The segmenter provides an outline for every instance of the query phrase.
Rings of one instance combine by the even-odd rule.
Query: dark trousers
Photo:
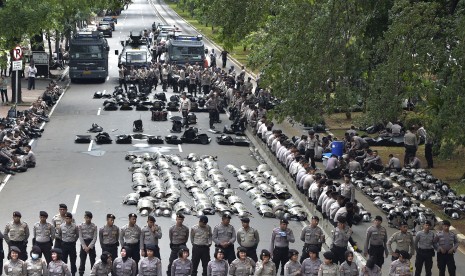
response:
[[[27,246],[27,244],[23,241],[10,241],[9,248],[8,252],[10,252],[10,248],[11,246],[15,246],[19,248],[21,252],[20,254],[19,252],[19,259],[26,261],[28,258],[28,254],[26,250]],[[8,255],[8,259],[10,259],[9,257],[9,253]]]
[[[203,85],[202,88],[203,88],[203,92],[205,95],[209,94],[210,90],[210,85]]]
[[[133,259],[136,263],[138,265],[139,260],[140,262],[140,244],[138,243],[128,244],[130,243],[126,243],[123,245],[129,247],[131,252],[130,251],[129,257]],[[160,257],[155,254],[157,252],[154,252],[154,256],[158,257],[158,258]],[[159,255],[159,250],[157,250],[158,252]]]
[[[216,121],[217,122],[219,117],[219,113],[218,110],[214,109],[210,109],[209,112],[209,123],[211,129]]]
[[[8,98],[7,89],[0,89],[1,99],[2,97],[2,102],[8,102]]]
[[[171,268],[173,261],[177,259],[179,251],[182,246],[186,246],[186,244],[170,244],[171,254],[170,252],[169,263],[167,270],[167,276],[171,276]]]
[[[118,247],[117,243],[113,243],[115,244],[101,244],[102,252],[105,251],[109,252],[112,256],[119,256],[118,255]],[[112,257],[114,258],[116,257]]]
[[[455,263],[454,254],[447,254],[449,253],[444,254],[440,252],[437,252],[437,263],[439,271],[439,276],[445,276],[446,265],[450,276],[455,276],[456,274],[456,267]]]
[[[406,145],[405,146],[404,164],[404,167],[410,163],[410,158],[416,156],[417,147],[416,146]]]
[[[197,93],[196,86],[195,82],[194,84],[190,83],[188,86],[188,93],[193,94],[196,98]]]
[[[384,246],[382,245],[370,245],[368,252],[369,256],[370,256],[374,257],[375,261],[376,264],[381,268],[384,263]]]
[[[62,240],[57,238],[55,238],[54,248],[61,248],[62,246]]]
[[[203,269],[202,276],[207,276],[207,267],[208,263],[210,260],[210,250],[208,246],[204,245],[195,245],[194,243],[192,250],[192,259],[193,269],[192,276],[197,276],[199,263],[202,261],[202,267]]]
[[[188,110],[184,110],[184,109],[180,112],[182,112],[183,122],[183,126],[184,126],[188,127],[189,123],[188,122]]]
[[[87,256],[88,254],[90,260],[91,268],[94,266],[96,257],[96,252],[95,248],[91,248],[89,251],[89,252],[84,251],[84,250],[81,245],[80,247],[81,247],[79,256],[80,258],[79,274],[82,275],[83,275],[85,271],[85,267]],[[84,241],[87,247],[91,242],[92,240],[90,239],[85,239]],[[112,256],[113,261],[117,256]]]
[[[273,251],[273,256],[272,260],[275,264],[276,268],[277,275],[278,274],[278,270],[281,263],[281,274],[279,275],[284,275],[284,268],[285,264],[289,261],[289,248],[287,247],[275,247]]]
[[[256,262],[258,261],[258,257],[256,251],[256,247],[245,247],[246,249],[246,256],[249,257]]]
[[[305,259],[309,257],[309,250],[310,246],[315,246],[319,249],[317,253],[317,258],[319,258],[319,253],[321,250],[321,244],[316,244],[312,245],[308,244],[306,244],[303,246],[302,253],[300,259],[300,263],[302,263]]]
[[[305,154],[305,158],[307,161],[308,159],[311,164],[312,168],[316,169],[315,160],[314,161],[315,157],[315,150],[313,149],[306,149]]]
[[[28,88],[27,88],[28,90],[35,89],[35,77],[28,77]]]
[[[236,253],[234,249],[234,245],[232,244],[229,245],[229,246],[225,248],[218,246],[215,247],[223,249],[224,253],[224,259],[228,261],[229,265],[230,264],[236,259]]]
[[[163,79],[162,82],[162,88],[163,92],[167,92],[168,82],[168,80],[167,79]]]
[[[415,266],[415,276],[420,276],[422,272],[423,265],[424,263],[426,276],[431,276],[432,274],[431,270],[432,270],[433,263],[432,258],[434,255],[434,250],[432,249],[427,250],[423,249],[418,249],[416,253]]]
[[[52,241],[48,242],[37,242],[36,240],[35,245],[36,245],[41,249],[42,253],[46,260],[47,264],[51,262],[51,257]]]
[[[342,264],[345,260],[345,252],[347,251],[347,247],[341,247],[333,245],[331,248],[331,250],[334,254],[335,256],[335,260],[333,260],[333,263],[338,264]]]
[[[179,80],[178,82],[179,86],[179,90],[181,93],[184,92],[186,84],[186,81],[184,80]]]
[[[119,82],[119,86],[122,87],[124,86],[125,92],[127,92],[127,83],[125,79],[123,78],[121,79],[120,77]]]
[[[76,242],[62,242],[62,246],[61,248],[63,253],[62,258],[63,262],[67,263],[68,265],[68,257],[69,255],[69,260],[71,271],[73,275],[77,272],[76,262],[77,258],[76,246]]]
[[[425,156],[427,163],[428,168],[433,168],[433,155],[432,151],[433,145],[431,144],[425,144]]]

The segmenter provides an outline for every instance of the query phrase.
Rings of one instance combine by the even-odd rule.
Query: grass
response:
[[[195,18],[193,18],[187,10],[183,10],[179,7],[178,7],[177,3],[170,1],[165,2],[177,13],[183,18],[190,24],[196,28],[203,36],[208,38],[213,41],[217,44],[223,46],[218,37],[217,30],[210,25],[208,26],[200,22]],[[247,57],[250,52],[249,50],[244,51],[243,47],[241,45],[237,45],[231,50],[229,54],[232,58],[236,59],[239,63],[247,65]],[[258,72],[253,72],[256,73]]]

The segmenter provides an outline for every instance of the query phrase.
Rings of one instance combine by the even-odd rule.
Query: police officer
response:
[[[214,255],[214,260],[212,260],[208,263],[207,270],[207,276],[224,276],[228,275],[228,271],[229,267],[228,262],[224,259],[225,257],[225,251],[221,248],[217,247],[215,250]]]
[[[345,261],[345,253],[347,250],[347,244],[351,236],[352,232],[351,228],[346,224],[346,218],[343,216],[339,216],[337,225],[333,231],[332,229],[333,241],[331,249],[335,256],[335,259],[332,261],[337,264],[338,263],[340,264]]]
[[[189,237],[189,228],[183,224],[184,218],[185,218],[183,214],[180,213],[176,215],[176,224],[170,227],[169,232],[170,247],[171,251],[169,259],[169,263],[167,271],[167,275],[170,276],[171,274],[171,268],[173,261],[179,257],[179,253],[181,248],[185,248],[187,242]]]
[[[26,263],[18,257],[21,253],[21,251],[18,247],[14,246],[10,246],[8,257],[9,260],[6,262],[2,269],[4,270],[6,275],[27,275],[27,270]]]
[[[247,249],[244,247],[238,247],[237,252],[237,258],[230,264],[229,271],[229,275],[238,276],[247,276],[252,275],[255,270],[255,265],[256,265],[255,261],[251,258],[247,256]]]
[[[183,124],[186,128],[187,127],[189,126],[188,121],[188,115],[191,109],[191,100],[186,97],[186,93],[182,93],[180,101],[180,107],[179,109],[182,115],[183,119]]]
[[[386,245],[387,241],[387,230],[381,225],[382,221],[382,216],[376,216],[374,221],[374,225],[371,226],[367,229],[364,249],[364,253],[365,257],[369,255],[374,257],[377,261],[377,265],[381,268],[384,262],[383,251],[387,259],[388,253],[389,253]]]
[[[392,255],[392,261],[396,260],[398,258],[398,254],[400,250],[405,250],[403,251],[409,252],[410,256],[413,256],[415,252],[414,241],[413,235],[409,232],[408,231],[408,225],[406,221],[402,221],[400,224],[400,231],[397,232],[392,235],[389,239],[387,243],[388,250],[390,255]],[[396,250],[392,250],[392,243],[396,243]]]
[[[237,232],[237,240],[240,246],[244,248],[245,248],[247,257],[249,257],[257,263],[258,259],[256,251],[260,240],[258,231],[255,229],[249,226],[250,220],[248,217],[243,217],[242,219],[241,217],[242,226]]]
[[[68,257],[69,255],[71,272],[73,276],[77,272],[76,261],[77,257],[76,248],[76,242],[79,236],[79,231],[77,225],[73,221],[73,216],[69,211],[65,215],[65,223],[60,225],[59,236],[62,242],[61,246],[62,252],[62,260],[68,264]]]
[[[170,268],[171,274],[167,275],[169,276],[188,276],[192,274],[193,268],[192,262],[188,259],[189,255],[189,250],[186,246],[181,246],[178,252],[178,258],[172,262],[172,267]]]
[[[147,244],[146,247],[146,257],[145,257],[140,261],[139,266],[139,271],[138,275],[141,276],[161,276],[162,274],[162,267],[160,259],[154,256],[154,252],[158,249],[152,244]]]
[[[451,223],[447,220],[442,221],[442,231],[438,232],[434,240],[437,251],[437,263],[439,271],[440,276],[445,276],[446,265],[450,276],[455,276],[456,268],[455,262],[454,255],[459,245],[458,239],[455,233],[450,232],[449,227],[450,229]]]
[[[219,105],[219,100],[217,96],[216,92],[212,94],[211,94],[209,99],[206,101],[205,106],[207,110],[208,108],[209,114],[209,121],[210,129],[214,129],[214,123],[218,121],[219,117],[219,109],[218,111]]]
[[[299,252],[298,251],[294,249],[290,249],[289,252],[289,261],[285,264],[284,269],[284,275],[287,276],[300,276],[301,274],[301,265],[298,259]]]
[[[263,249],[260,254],[260,260],[261,261],[257,262],[255,271],[254,275],[257,276],[276,276],[276,265],[270,261],[271,255],[269,251],[265,249]]]
[[[350,202],[354,203],[355,199],[355,186],[351,183],[351,179],[350,175],[346,174],[344,176],[344,183],[342,183],[340,187],[340,191],[341,195],[348,199],[349,199]]]
[[[140,258],[139,250],[140,248],[141,228],[136,224],[137,220],[137,216],[135,213],[131,213],[128,215],[129,219],[129,223],[120,228],[119,242],[121,245],[128,246],[131,251],[131,255],[130,253],[128,257],[132,258],[138,265]]]
[[[59,248],[53,248],[51,251],[52,260],[48,265],[48,270],[49,276],[70,276],[72,275],[67,264],[66,263],[62,261],[61,256],[62,258],[62,250]]]
[[[410,263],[409,258],[410,260],[410,254],[407,252],[403,250],[400,251],[399,252],[399,258],[391,263],[389,276],[390,275],[408,276],[412,275],[411,272],[410,267]]]
[[[300,259],[301,264],[309,255],[308,249],[312,246],[318,247],[317,258],[319,251],[320,253],[322,245],[325,241],[325,236],[321,228],[318,226],[319,222],[319,217],[313,216],[311,219],[311,223],[303,228],[301,234],[300,239],[305,243],[302,250],[302,255]]]
[[[345,254],[345,261],[340,265],[339,270],[340,276],[359,276],[357,264],[353,261],[354,257],[354,253],[351,251],[346,251]]]
[[[160,259],[161,259],[160,254],[160,250],[158,244],[159,240],[162,236],[162,231],[160,227],[160,226],[155,224],[156,219],[152,216],[148,216],[147,225],[142,228],[140,235],[140,252],[142,256],[145,256],[145,248],[147,244],[149,244],[153,245],[155,249],[154,254],[154,256]]]
[[[59,204],[59,213],[55,215],[52,219],[52,224],[55,228],[56,233],[55,234],[55,241],[54,248],[61,248],[61,240],[59,234],[60,225],[65,223],[65,214],[67,213],[68,209],[67,210],[67,205],[63,203]],[[74,218],[72,222],[74,223]]]
[[[272,256],[272,260],[276,267],[277,272],[281,263],[281,275],[285,274],[284,273],[284,266],[289,259],[289,243],[295,243],[295,238],[293,232],[288,226],[289,223],[287,219],[280,219],[280,227],[273,228],[271,239],[271,249],[273,253]]]
[[[204,215],[199,217],[199,223],[191,228],[190,235],[190,239],[193,247],[192,252],[192,257],[193,269],[192,276],[196,276],[198,271],[197,271],[200,261],[202,261],[203,272],[201,276],[207,276],[207,266],[210,259],[210,247],[212,243],[212,230],[208,224],[208,217],[204,216]]]
[[[40,217],[40,221],[35,223],[33,227],[33,245],[37,245],[41,250],[42,253],[46,260],[47,264],[51,262],[51,251],[56,231],[53,225],[46,221],[48,217],[48,213],[44,211],[40,211],[39,215]]]
[[[78,226],[79,232],[79,239],[81,247],[79,256],[80,258],[79,275],[84,275],[85,269],[85,265],[88,254],[89,256],[91,267],[93,267],[95,263],[96,257],[96,253],[95,246],[97,239],[97,226],[92,222],[93,214],[89,211],[85,211],[84,218],[84,222]],[[111,256],[113,258],[117,256]]]
[[[134,260],[128,257],[127,252],[131,250],[127,247],[123,246],[121,249],[121,257],[114,259],[113,264],[112,275],[117,276],[136,276],[137,272],[137,266]]]
[[[319,267],[320,267],[322,263],[321,259],[318,258],[318,254],[321,250],[322,249],[314,245],[308,247],[308,257],[302,262],[301,267],[302,267],[301,274],[304,276],[316,276],[318,275]]]
[[[115,216],[112,214],[107,214],[107,221],[106,225],[100,228],[99,231],[99,239],[102,250],[102,252],[105,251],[109,252],[112,256],[117,256],[117,252],[119,244],[118,240],[119,236],[119,229],[118,227],[114,225]]]
[[[213,236],[212,238],[216,248],[220,248],[223,249],[224,257],[228,261],[229,265],[235,258],[234,244],[236,240],[236,232],[234,227],[230,223],[231,215],[225,212],[222,216],[222,220],[220,224],[216,225],[213,230]]]
[[[28,224],[21,220],[22,215],[18,210],[13,213],[13,221],[7,223],[3,234],[5,240],[9,247],[9,251],[12,246],[18,247],[19,251],[19,259],[25,261],[26,261],[28,257],[26,249],[28,240],[30,234]]]
[[[435,253],[434,248],[434,243],[435,235],[431,230],[430,232],[431,222],[427,220],[423,225],[423,229],[416,234],[414,242],[414,246],[417,253],[415,264],[415,276],[420,276],[422,271],[423,263],[425,266],[425,270],[426,276],[432,276],[431,270],[433,265],[432,259]]]
[[[94,276],[107,276],[112,270],[112,257],[110,253],[105,251],[101,254],[100,260],[97,261],[92,267],[91,274],[89,275]]]

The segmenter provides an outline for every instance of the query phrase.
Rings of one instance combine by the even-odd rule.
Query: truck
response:
[[[166,44],[166,49],[167,53],[166,58],[168,63],[174,64],[183,65],[187,63],[192,64],[198,63],[203,64],[205,57],[205,48],[203,40],[201,35],[194,36],[188,35],[181,35],[175,33],[174,36],[169,39]]]
[[[95,31],[84,31],[75,33],[70,41],[69,60],[69,76],[72,82],[76,82],[77,80],[90,79],[97,79],[104,82],[108,75],[108,53],[110,49],[107,41],[101,32]]]
[[[133,66],[135,68],[145,67],[149,67],[151,63],[152,59],[152,53],[148,45],[147,39],[143,36],[143,32],[131,31],[129,38],[125,41],[121,41],[121,45],[124,46],[120,54],[118,50],[115,50],[115,55],[119,55],[118,60],[118,66],[122,65],[128,68]]]

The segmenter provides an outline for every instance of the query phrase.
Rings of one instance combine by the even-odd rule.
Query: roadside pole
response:
[[[18,85],[19,79],[18,73],[19,75],[19,73],[23,68],[22,60],[23,56],[22,48],[18,45],[13,50],[13,56],[12,69],[15,73],[16,81],[15,79],[16,84],[15,91],[15,107],[17,106],[18,100],[18,93],[19,95],[18,89],[19,83]]]

